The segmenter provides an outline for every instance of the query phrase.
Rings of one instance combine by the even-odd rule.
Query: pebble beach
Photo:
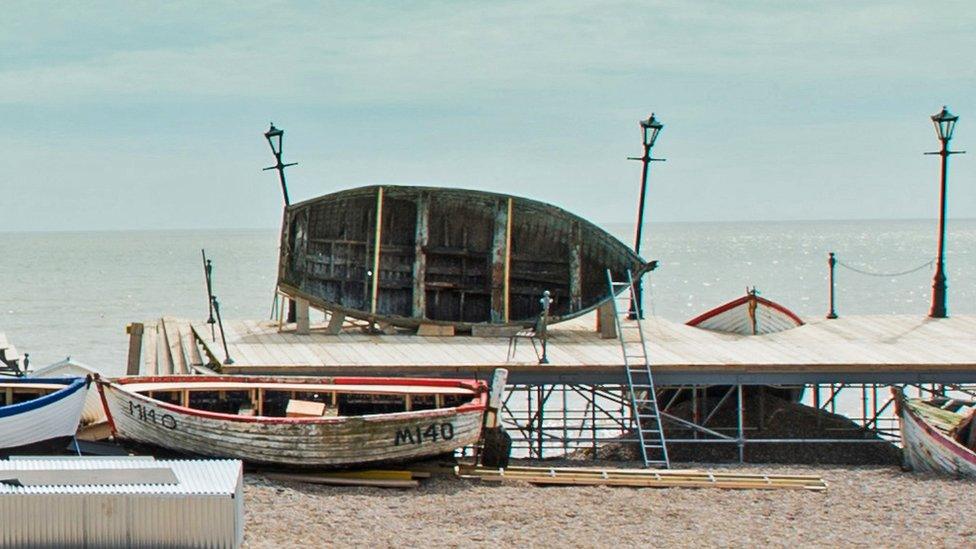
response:
[[[819,466],[675,464],[675,468],[694,468],[759,473],[822,476],[829,487],[824,493],[801,490],[735,490],[670,488],[572,487],[539,487],[517,482],[498,484],[437,475],[422,482],[420,488],[404,490],[357,487],[334,487],[271,480],[254,472],[245,476],[245,547],[347,546],[392,547],[528,546],[532,547],[661,546],[825,546],[963,547],[976,545],[976,525],[968,514],[976,489],[974,482],[905,472],[893,466]],[[620,463],[601,463],[607,467],[620,467]],[[574,465],[593,466],[591,461]]]

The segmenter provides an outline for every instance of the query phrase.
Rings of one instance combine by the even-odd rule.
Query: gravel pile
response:
[[[780,546],[973,546],[976,542],[976,525],[967,514],[976,486],[971,482],[904,473],[895,467],[801,467],[777,465],[727,467],[719,465],[711,468],[783,474],[814,474],[822,476],[830,486],[825,493],[798,491],[753,491],[588,487],[536,487],[525,484],[492,485],[446,477],[430,479],[414,490],[317,486],[273,481],[249,472],[245,482],[245,543],[247,547],[354,546],[386,547],[531,546],[590,547],[594,546],[685,545],[719,546],[757,544]]]

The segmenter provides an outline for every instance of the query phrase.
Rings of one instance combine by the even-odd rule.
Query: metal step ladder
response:
[[[669,468],[670,464],[660,417],[652,373],[648,358],[646,342],[640,320],[642,306],[637,299],[638,293],[631,271],[627,271],[625,281],[614,281],[611,271],[607,269],[607,278],[613,310],[616,331],[621,347],[629,390],[632,413],[645,467],[658,467]],[[633,320],[627,319],[633,311]]]

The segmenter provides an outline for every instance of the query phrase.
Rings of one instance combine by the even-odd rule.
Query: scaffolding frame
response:
[[[842,383],[814,383],[793,385],[739,384],[732,385],[692,384],[658,387],[662,421],[669,427],[678,427],[691,432],[691,437],[667,438],[668,444],[728,444],[737,446],[739,462],[744,462],[746,446],[760,444],[857,444],[900,443],[900,435],[890,387],[895,386],[921,397],[952,395],[976,400],[976,384],[899,384],[846,382]],[[502,408],[502,422],[513,438],[513,452],[520,456],[538,459],[569,455],[583,451],[596,460],[599,447],[608,443],[638,443],[625,384],[533,383],[509,384]],[[845,417],[855,424],[849,429],[841,429],[850,434],[859,433],[861,437],[773,438],[750,437],[749,433],[761,429],[762,413],[758,418],[748,417],[745,392],[751,387],[771,387],[783,390],[803,388],[804,396],[800,402],[810,407]],[[722,406],[731,406],[736,419],[733,427],[713,425],[713,422]],[[691,400],[692,416],[691,420],[672,414],[675,404]],[[758,406],[763,407],[763,396],[758,396]]]

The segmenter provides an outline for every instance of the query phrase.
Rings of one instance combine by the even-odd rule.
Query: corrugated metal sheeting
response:
[[[213,548],[240,546],[243,536],[243,482],[241,462],[236,460],[156,460],[149,458],[29,458],[0,461],[0,547],[190,547]],[[157,471],[162,468],[171,470],[178,482],[162,484],[109,484],[114,470],[140,470]],[[25,471],[45,471],[22,475],[24,479],[50,477],[57,480],[57,471],[93,470],[95,480],[86,485],[45,484],[18,481],[18,473]]]

